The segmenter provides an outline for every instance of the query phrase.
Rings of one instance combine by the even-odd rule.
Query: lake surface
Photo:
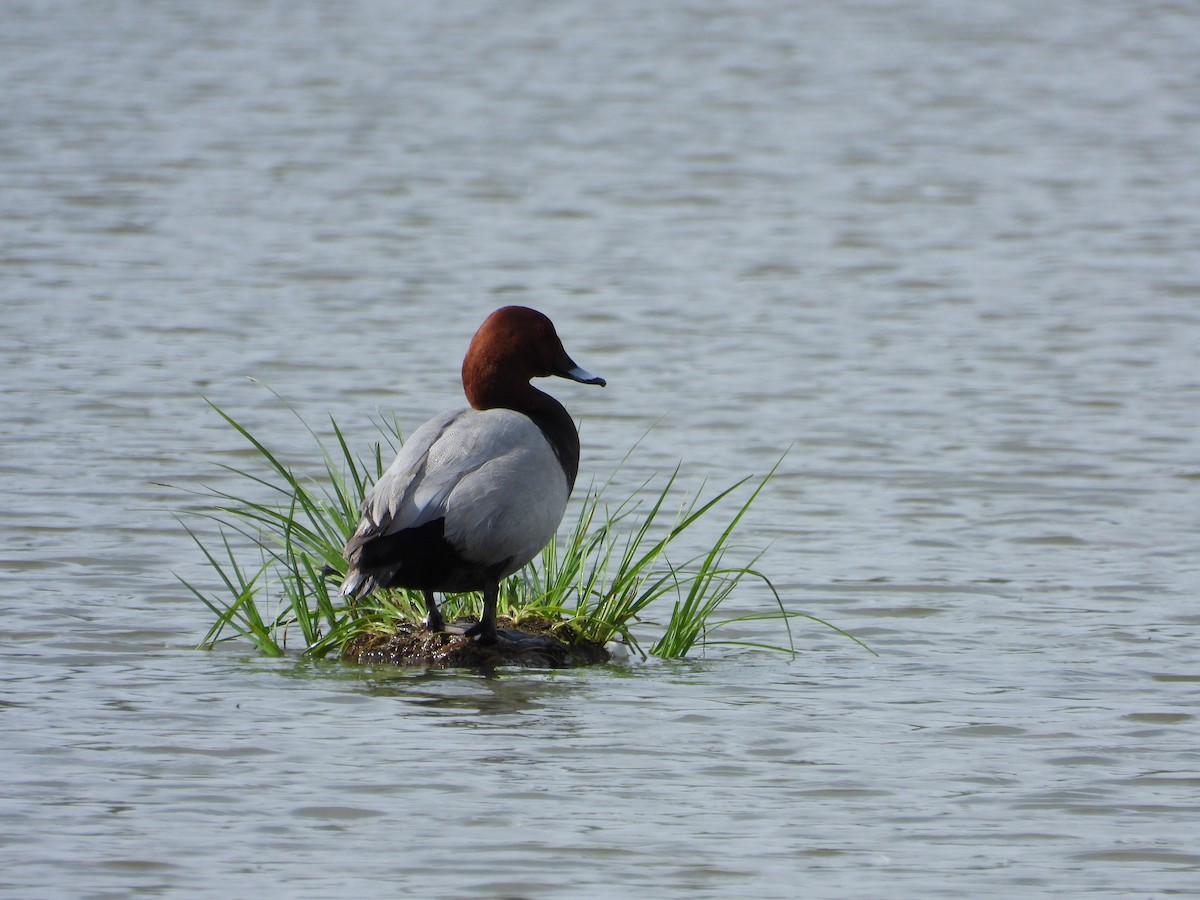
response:
[[[1178,2],[697,2],[688,4],[125,2],[68,5],[27,1],[0,10],[0,434],[0,628],[0,894],[13,897],[250,896],[582,897],[1160,895],[1200,886],[1200,52],[1200,7]],[[181,488],[235,486],[215,463],[245,463],[244,447],[202,399],[229,409],[301,472],[319,470],[316,446],[273,390],[322,431],[331,414],[365,453],[382,415],[410,428],[462,400],[457,370],[469,337],[488,311],[512,302],[546,310],[578,363],[610,380],[608,389],[552,385],[583,426],[582,486],[605,477],[654,422],[614,485],[615,496],[682,460],[688,490],[715,489],[786,459],[740,535],[792,609],[826,618],[871,644],[878,658],[818,624],[795,624],[797,657],[714,646],[683,663],[644,662],[572,672],[432,673],[259,657],[244,643],[196,653],[210,615],[175,578],[216,585],[173,513],[198,506]],[[729,601],[732,613],[768,610],[771,595],[752,584]],[[787,639],[766,622],[737,633],[763,642]]]

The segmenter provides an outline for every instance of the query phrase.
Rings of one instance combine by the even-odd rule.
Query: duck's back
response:
[[[416,430],[362,504],[364,519],[345,550],[352,563],[375,583],[350,584],[346,593],[386,586],[403,586],[446,591],[477,590],[483,578],[504,578],[529,561],[553,538],[565,510],[570,491],[568,476],[542,429],[524,414],[506,409],[464,409],[441,415]]]

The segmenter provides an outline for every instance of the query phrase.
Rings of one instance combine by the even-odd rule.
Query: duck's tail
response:
[[[339,595],[353,599],[369,592],[368,587],[372,579],[368,575],[350,568],[344,578],[339,589]]]

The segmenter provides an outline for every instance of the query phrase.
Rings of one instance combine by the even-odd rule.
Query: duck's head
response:
[[[605,385],[605,380],[579,367],[567,353],[550,319],[538,311],[524,307],[509,306],[497,310],[488,316],[473,337],[463,362],[462,373],[464,389],[471,405],[478,409],[512,406],[529,390],[528,381],[535,377],[558,376],[586,384]]]

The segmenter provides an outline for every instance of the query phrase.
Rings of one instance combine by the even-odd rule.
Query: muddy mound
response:
[[[502,617],[498,621],[496,645],[481,646],[461,633],[473,622],[460,621],[447,626],[446,632],[434,633],[426,631],[421,623],[397,622],[393,633],[366,636],[350,644],[342,653],[343,658],[366,664],[389,664],[414,667],[492,669],[505,666],[536,668],[567,668],[608,662],[611,657],[602,644],[581,639],[577,633],[563,622],[524,619],[518,623]]]

